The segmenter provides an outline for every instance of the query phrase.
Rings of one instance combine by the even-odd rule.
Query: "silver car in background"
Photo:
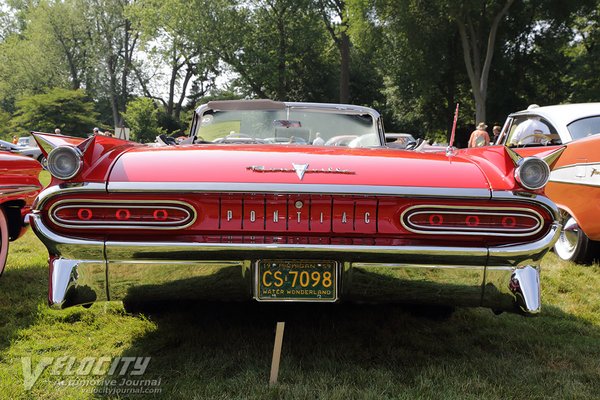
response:
[[[24,147],[17,144],[14,144],[6,141],[0,140],[0,150],[5,151],[26,156],[33,158],[37,160],[41,163],[43,163],[44,157],[41,150],[38,146],[32,146]]]

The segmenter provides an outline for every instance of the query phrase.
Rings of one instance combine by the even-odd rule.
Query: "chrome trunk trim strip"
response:
[[[408,196],[429,197],[462,198],[487,199],[491,198],[489,189],[474,189],[417,187],[338,185],[314,184],[282,184],[250,183],[174,182],[109,182],[107,186],[108,192],[113,193],[142,192],[165,193],[171,192],[184,193],[266,193],[287,194],[302,193],[317,194],[361,195],[399,196],[404,197]]]

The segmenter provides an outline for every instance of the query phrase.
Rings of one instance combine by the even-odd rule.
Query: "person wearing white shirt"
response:
[[[322,146],[326,143],[325,142],[323,138],[322,139],[319,132],[317,132],[316,135],[315,139],[313,140],[312,144],[316,146]]]
[[[540,121],[540,117],[531,117],[517,126],[511,140],[511,144],[521,145],[530,144],[542,144],[545,138],[541,135],[546,135],[550,141],[549,135],[551,134],[547,125]]]

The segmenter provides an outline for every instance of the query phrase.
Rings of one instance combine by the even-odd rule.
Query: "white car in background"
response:
[[[505,144],[511,147],[533,147],[565,144],[574,140],[600,133],[600,103],[579,103],[573,104],[554,105],[541,107],[534,105],[529,106],[527,110],[516,112],[509,115],[503,127],[496,144]],[[531,132],[517,140],[515,134],[519,125],[536,118],[546,129]]]
[[[561,162],[554,167],[551,173],[549,182],[545,189],[546,195],[557,204],[561,212],[563,227],[560,237],[554,246],[555,252],[561,259],[581,263],[587,263],[600,257],[600,234],[597,226],[598,216],[598,199],[600,199],[600,181],[598,177],[600,169],[597,147],[590,146],[585,138],[600,134],[600,103],[581,103],[539,107],[531,104],[528,109],[510,114],[503,127],[496,144],[504,144],[512,148],[523,157],[528,157],[571,143],[561,158]],[[517,128],[524,123],[536,130],[516,134],[524,128]]]

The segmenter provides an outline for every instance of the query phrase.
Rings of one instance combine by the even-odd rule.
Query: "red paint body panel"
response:
[[[368,185],[426,187],[490,188],[482,170],[461,156],[449,158],[439,153],[426,154],[395,150],[367,148],[357,149],[323,148],[311,146],[277,146],[197,145],[191,146],[152,148],[134,148],[124,154],[116,160],[110,176],[110,182],[214,182],[281,183]],[[309,170],[336,168],[355,172],[350,174],[306,173],[301,181],[293,170],[292,163],[309,165]],[[267,168],[289,168],[291,172],[259,172],[248,170],[249,166],[259,166]],[[497,182],[505,187],[508,183]]]
[[[544,221],[544,229],[523,239],[528,241],[537,239],[547,231],[551,218],[547,211],[512,201],[484,200],[450,200],[403,198],[372,196],[318,195],[248,195],[182,194],[125,194],[91,195],[77,194],[58,196],[47,203],[42,212],[43,221],[54,231],[73,237],[115,240],[124,239],[138,241],[180,241],[242,243],[325,243],[376,244],[399,245],[439,242],[445,246],[480,245],[498,245],[515,242],[515,238],[510,236],[492,237],[478,234],[459,237],[442,233],[425,235],[408,231],[401,222],[401,214],[410,207],[421,204],[466,207],[475,211],[487,207],[515,207],[535,210],[540,213]],[[117,226],[91,229],[59,226],[49,215],[55,204],[63,204],[65,200],[75,200],[86,209],[86,201],[97,206],[97,200],[103,200],[108,204],[124,204],[115,208],[115,213],[122,208],[127,208],[126,200],[133,204],[137,201],[145,201],[149,204],[159,204],[163,201],[178,201],[189,205],[191,209],[197,210],[197,217],[194,223],[187,228],[166,230],[132,229],[123,230]]]
[[[28,186],[32,185],[41,187],[38,176],[42,168],[39,162],[29,157],[15,155],[8,152],[0,151],[0,181],[2,185],[17,185]]]
[[[28,213],[35,198],[42,187],[38,178],[40,172],[42,168],[39,162],[29,157],[16,155],[6,152],[0,152],[0,207],[9,203],[19,205],[22,219]]]

